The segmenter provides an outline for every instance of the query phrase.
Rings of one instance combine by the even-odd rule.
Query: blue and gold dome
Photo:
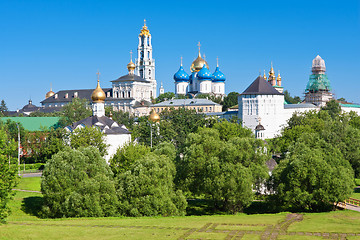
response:
[[[209,69],[207,67],[205,63],[200,71],[199,71],[197,76],[199,80],[211,80],[213,76]]]
[[[217,66],[214,73],[213,72],[213,76],[212,81],[215,82],[225,81],[226,79],[225,75],[220,71],[218,66]]]
[[[174,80],[177,82],[184,82],[189,80],[189,76],[184,70],[182,64],[179,69],[174,75]]]

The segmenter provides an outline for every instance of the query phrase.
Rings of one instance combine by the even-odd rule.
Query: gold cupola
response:
[[[263,77],[266,81],[267,80],[266,73],[265,74],[265,70],[264,68],[264,73]]]
[[[277,81],[277,85],[281,87],[281,80],[280,71],[278,72]]]
[[[50,85],[50,91],[46,93],[45,98],[48,98],[54,95],[55,94],[52,90],[52,88]]]
[[[105,92],[101,89],[99,81],[99,77],[100,73],[98,71],[97,76],[98,74],[97,86],[93,92],[91,96],[92,101],[96,103],[97,102],[104,102],[106,98]]]
[[[127,64],[127,68],[129,72],[129,74],[134,74],[134,69],[135,71],[136,66],[132,61],[132,51],[130,51],[131,59],[129,63]]]
[[[200,48],[200,41],[198,44],[199,49],[198,56],[192,63],[190,68],[191,72],[197,72],[201,70],[203,67],[204,65],[204,63],[209,70],[209,66],[207,62],[201,57]]]
[[[139,36],[145,36],[147,37],[151,36],[151,35],[146,25],[146,21],[144,18],[144,24],[140,32]]]
[[[149,121],[155,122],[159,122],[160,121],[160,117],[153,109],[151,113],[151,115],[150,113],[148,120],[149,118]]]

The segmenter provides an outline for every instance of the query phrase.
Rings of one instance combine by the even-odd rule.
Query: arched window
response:
[[[148,59],[150,59],[150,51],[148,51]]]
[[[154,96],[153,95],[153,92],[151,90],[150,92],[150,97]]]
[[[149,79],[151,79],[151,69],[149,69]]]
[[[122,93],[122,98],[126,97],[125,96],[125,93],[123,91]]]
[[[130,90],[128,93],[128,98],[132,97],[131,96]]]

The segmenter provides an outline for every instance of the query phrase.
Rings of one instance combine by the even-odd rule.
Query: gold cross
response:
[[[183,64],[183,57],[181,55],[181,67]]]
[[[131,49],[130,53],[131,57],[131,62],[132,60],[132,55],[133,53]]]
[[[199,53],[200,51],[200,49],[201,45],[199,41],[198,44],[199,45],[197,45],[199,49]]]
[[[216,58],[217,62],[217,68],[219,66],[218,62],[219,58],[218,57]]]
[[[99,69],[97,73],[96,72],[97,78],[98,83],[99,82],[99,78],[100,74]]]
[[[144,19],[144,26],[146,26],[146,19]]]

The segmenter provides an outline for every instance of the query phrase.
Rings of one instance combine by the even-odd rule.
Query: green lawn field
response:
[[[0,239],[99,239],[144,239],[148,240],[157,239],[255,239],[322,239],[326,238],[337,239],[360,239],[360,213],[346,210],[326,213],[289,213],[267,214],[256,214],[248,215],[244,214],[230,215],[195,216],[175,217],[111,218],[92,218],[50,219],[41,219],[35,216],[41,205],[42,197],[41,193],[17,191],[10,205],[12,213],[8,218],[6,224],[0,225]],[[20,189],[38,191],[40,187],[40,178],[24,178],[16,188]]]

